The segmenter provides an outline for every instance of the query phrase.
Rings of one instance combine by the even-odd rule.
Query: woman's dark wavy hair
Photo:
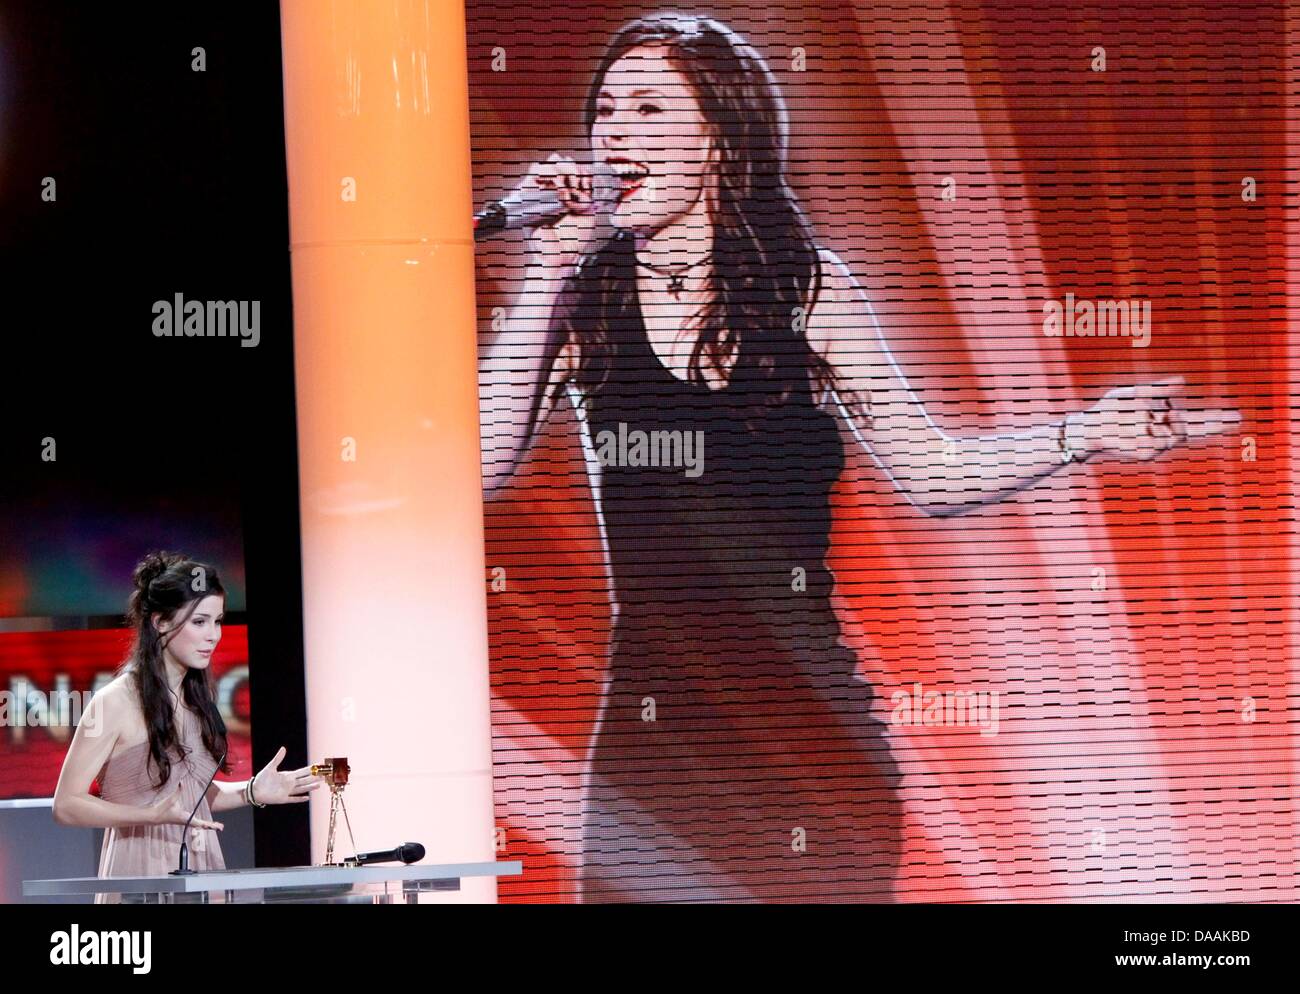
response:
[[[117,673],[129,673],[136,689],[148,733],[150,757],[159,770],[158,789],[165,785],[170,777],[173,753],[186,756],[175,726],[173,698],[169,688],[163,650],[192,616],[200,601],[209,595],[226,593],[214,567],[174,553],[152,552],[134,568],[134,589],[128,601],[127,623],[135,632],[130,652]],[[217,708],[209,669],[188,669],[181,683],[181,699],[200,716],[203,745],[214,759],[220,759],[227,751],[226,727]],[[173,625],[166,634],[160,634],[151,619],[156,612]],[[223,762],[221,772],[231,772],[229,762]]]
[[[714,298],[698,315],[699,332],[687,373],[695,383],[705,383],[701,367],[705,355],[720,369],[735,355],[730,384],[751,400],[751,417],[764,407],[811,395],[835,383],[831,367],[808,344],[803,327],[821,288],[821,267],[813,234],[785,177],[789,121],[776,79],[759,53],[734,31],[712,18],[664,12],[633,20],[616,32],[595,72],[586,98],[585,123],[589,134],[597,113],[597,98],[608,68],[630,50],[643,45],[664,45],[672,62],[689,79],[715,146],[718,184],[712,251]],[[612,353],[610,330],[637,318],[631,234],[623,230],[582,261],[563,289],[554,313],[542,369],[550,370],[567,340],[574,339],[580,352],[579,384],[587,397],[607,379]],[[529,434],[535,426],[545,392],[545,376],[534,398]]]

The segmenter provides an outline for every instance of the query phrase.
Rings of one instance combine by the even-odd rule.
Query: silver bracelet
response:
[[[255,798],[253,791],[254,776],[247,782],[245,790],[246,799],[250,805],[259,808],[267,807],[266,803],[258,802]]]
[[[1067,437],[1070,424],[1071,411],[1064,416],[1058,434],[1058,449],[1062,463],[1078,462],[1083,463],[1092,453],[1086,452],[1080,453],[1072,448],[1069,443]]]

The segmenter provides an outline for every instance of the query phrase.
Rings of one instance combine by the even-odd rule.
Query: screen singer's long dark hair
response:
[[[718,188],[712,251],[714,298],[697,316],[699,332],[687,373],[694,382],[705,383],[701,367],[706,355],[718,369],[735,357],[730,383],[751,400],[754,416],[764,407],[814,395],[835,385],[832,368],[808,344],[803,324],[821,289],[821,266],[812,232],[785,177],[789,119],[775,77],[759,53],[731,29],[711,18],[661,13],[633,20],[615,34],[593,77],[586,100],[585,121],[589,134],[595,118],[598,94],[609,67],[631,49],[644,45],[664,45],[672,62],[689,79],[717,150]],[[553,312],[542,369],[550,371],[567,340],[576,341],[580,358],[578,383],[587,398],[606,380],[612,355],[611,330],[638,319],[631,233],[623,230],[586,258],[566,283]],[[526,437],[532,437],[545,396],[545,374],[536,387]]]

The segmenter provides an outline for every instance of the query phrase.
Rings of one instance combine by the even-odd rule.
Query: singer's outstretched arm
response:
[[[1240,421],[1238,411],[1180,409],[1173,400],[1182,383],[1181,377],[1110,390],[1092,407],[1016,433],[953,436],[938,426],[912,391],[888,347],[871,306],[849,269],[833,252],[822,249],[822,288],[805,327],[809,345],[831,365],[841,386],[830,400],[854,435],[879,462],[910,501],[930,515],[943,516],[964,512],[1018,492],[1077,458],[1103,453],[1144,461],[1183,441],[1224,431]]]

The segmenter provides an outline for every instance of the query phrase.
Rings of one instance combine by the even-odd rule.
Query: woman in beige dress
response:
[[[99,877],[150,876],[168,873],[177,867],[184,826],[194,811],[188,838],[189,868],[198,871],[225,869],[215,814],[241,806],[305,802],[321,781],[308,767],[281,772],[284,748],[249,782],[209,781],[215,769],[228,773],[226,727],[216,706],[208,664],[221,637],[225,593],[215,569],[177,554],[151,553],[136,567],[127,616],[136,638],[115,679],[93,697],[77,727],[56,787],[52,814],[59,824],[106,828],[98,871]],[[98,798],[88,793],[93,779],[101,784]],[[100,894],[95,903],[116,902],[117,896]]]

